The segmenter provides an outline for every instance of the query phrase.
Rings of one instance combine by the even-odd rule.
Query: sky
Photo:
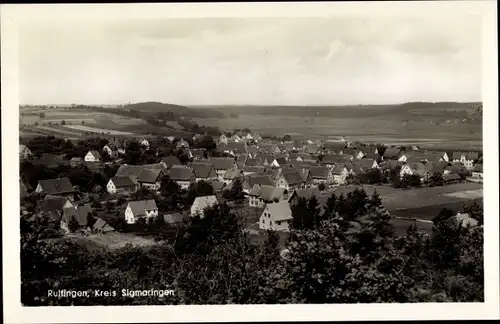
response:
[[[20,26],[18,35],[19,53],[19,84],[21,104],[121,104],[129,102],[155,101],[185,105],[345,105],[401,103],[411,101],[481,101],[481,20],[475,17],[443,16],[387,18],[372,16],[293,18],[211,18],[147,20],[79,21],[31,21]]]

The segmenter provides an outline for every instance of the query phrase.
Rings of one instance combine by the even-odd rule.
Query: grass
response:
[[[102,234],[90,234],[86,236],[75,234],[69,235],[68,238],[72,239],[90,249],[95,249],[102,248],[106,249],[111,250],[119,249],[125,247],[128,243],[135,247],[146,247],[153,246],[159,244],[150,238],[137,236],[132,234],[115,232],[110,233]]]
[[[132,133],[128,132],[119,131],[107,129],[92,127],[87,126],[83,125],[66,125],[65,127],[67,128],[79,130],[86,132],[90,132],[101,133],[103,132],[112,135],[132,135]]]

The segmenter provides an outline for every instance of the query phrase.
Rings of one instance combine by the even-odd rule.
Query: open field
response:
[[[285,116],[241,114],[236,118],[205,118],[195,119],[197,123],[208,126],[215,126],[227,130],[248,128],[257,133],[278,136],[289,134],[294,138],[303,139],[317,139],[334,138],[342,136],[369,143],[404,144],[415,143],[427,147],[445,146],[450,148],[454,147],[462,149],[468,148],[473,149],[482,147],[482,128],[480,124],[459,124],[451,123],[437,124],[431,120],[404,121],[395,117],[370,117],[346,118]]]
[[[132,133],[128,132],[118,131],[107,129],[98,128],[81,125],[66,125],[65,127],[67,128],[79,130],[86,132],[92,132],[99,133],[103,132],[107,134],[114,135],[132,135]]]
[[[122,248],[129,244],[135,247],[148,247],[153,246],[159,244],[159,243],[150,238],[138,236],[126,233],[110,232],[112,233],[100,234],[92,234],[85,236],[74,234],[68,236],[68,238],[74,240],[78,243],[82,244],[91,249],[103,248],[112,250]]]

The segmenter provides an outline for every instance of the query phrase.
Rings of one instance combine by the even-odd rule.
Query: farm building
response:
[[[227,170],[223,177],[222,181],[227,185],[228,185],[236,179],[238,179],[243,180],[244,174],[242,170],[237,168],[232,168],[234,169]]]
[[[233,169],[236,166],[233,158],[225,158],[221,157],[215,158],[217,157],[211,157],[208,161],[208,163],[213,165],[216,171],[219,178],[222,179],[227,170]]]
[[[141,186],[151,190],[156,190],[154,191],[160,190],[161,184],[161,180],[165,175],[165,173],[160,169],[153,169],[143,168],[139,174],[137,178],[137,181]]]
[[[244,193],[249,193],[256,184],[261,185],[275,186],[275,182],[273,181],[269,175],[261,174],[258,173],[246,176],[245,177],[242,184]]]
[[[259,222],[259,228],[263,230],[288,231],[290,230],[290,223],[293,219],[291,210],[290,206],[287,201],[280,201],[282,202],[271,203],[267,204],[263,212],[260,217]]]
[[[213,165],[208,163],[192,163],[188,165],[193,169],[196,178],[196,182],[203,180],[207,181],[212,180],[218,179],[218,176]]]
[[[309,169],[313,183],[317,184],[321,183],[328,184],[332,184],[334,181],[333,175],[328,167],[314,167]]]
[[[88,224],[88,214],[91,214],[91,210],[90,206],[80,205],[82,206],[77,206],[63,209],[62,218],[61,216],[60,226],[64,231],[69,232],[69,225],[72,219],[74,219],[77,221],[80,228],[85,228],[93,225]]]
[[[276,186],[289,190],[303,188],[305,187],[306,181],[303,177],[303,175],[301,171],[293,169],[283,169],[283,171],[276,181]]]
[[[384,151],[383,158],[384,159],[392,159],[397,160],[400,155],[400,149],[396,148],[388,148]]]
[[[92,225],[92,230],[101,233],[106,233],[115,231],[113,227],[112,227],[106,222],[100,218],[97,218],[97,219],[93,226]]]
[[[172,155],[171,156],[167,156],[162,158],[161,160],[167,167],[169,169],[173,166],[182,166],[182,164],[178,158],[176,156]]]
[[[340,185],[345,184],[346,179],[349,173],[349,172],[345,165],[342,165],[338,164],[331,170],[334,180],[335,183]]]
[[[217,204],[217,200],[216,196],[212,195],[213,196],[208,196],[196,197],[196,198],[191,207],[190,211],[190,215],[193,216],[200,216],[202,219],[204,216],[204,210]]]
[[[37,203],[37,210],[43,213],[48,216],[52,219],[56,221],[60,221],[64,209],[69,208],[74,208],[73,203],[69,199],[65,197],[61,197],[57,196],[47,195],[45,198]]]
[[[130,201],[127,206],[125,212],[125,219],[128,224],[134,224],[138,219],[142,218],[147,220],[158,216],[158,209],[156,205],[155,200],[142,200],[140,201]]]

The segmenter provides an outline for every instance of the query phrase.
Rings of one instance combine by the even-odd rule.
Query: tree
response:
[[[284,135],[284,136],[282,140],[285,141],[291,141],[291,136],[288,134]]]
[[[188,204],[191,205],[194,201],[196,197],[207,196],[214,195],[215,192],[213,186],[209,183],[203,180],[202,180],[198,182],[190,185],[188,192]]]
[[[66,124],[65,120],[62,120],[61,123],[61,125],[66,125]]]
[[[75,217],[73,216],[69,222],[68,227],[69,231],[73,233],[77,231],[79,227],[79,224]]]
[[[483,211],[484,213],[483,204],[483,200],[481,199],[477,199],[470,203],[466,203],[464,206],[464,213],[468,213],[470,216],[478,221],[479,225],[483,225],[484,224],[484,220]]]
[[[443,181],[443,176],[441,172],[435,172],[429,177],[428,184],[431,187],[439,186],[443,186],[444,180]]]
[[[43,119],[44,117],[45,119],[45,114],[46,113],[43,112],[39,113],[39,117]]]
[[[83,126],[85,124],[84,120],[82,120],[81,123]]]
[[[227,195],[228,199],[233,200],[239,200],[244,199],[243,187],[240,179],[235,179],[229,191],[226,195]]]
[[[382,171],[381,170],[372,168],[365,172],[358,175],[357,178],[360,183],[367,184],[378,184],[385,183],[387,180]]]
[[[327,186],[323,183],[321,183],[318,185],[318,189],[321,191],[324,191],[326,187]]]
[[[90,211],[87,215],[87,226],[91,228],[94,224],[96,220]]]

